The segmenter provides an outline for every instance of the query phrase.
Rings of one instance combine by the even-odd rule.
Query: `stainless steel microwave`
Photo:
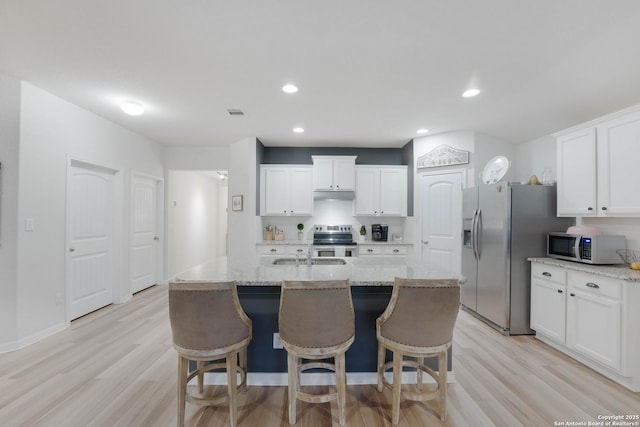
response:
[[[557,232],[552,232],[547,235],[547,254],[549,257],[573,261],[590,264],[619,264],[624,262],[615,251],[619,249],[626,249],[626,240],[625,236],[615,235],[586,235],[572,234]]]

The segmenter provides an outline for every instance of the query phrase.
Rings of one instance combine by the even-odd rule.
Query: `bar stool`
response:
[[[198,405],[211,406],[229,401],[230,426],[235,427],[237,420],[237,391],[247,391],[246,376],[246,349],[252,337],[252,323],[243,310],[239,302],[235,282],[196,282],[180,281],[169,283],[169,309],[174,348],[178,353],[178,404],[177,425],[183,427],[185,414],[185,401]],[[209,397],[197,396],[187,389],[187,383],[197,375],[198,391],[204,393],[204,372],[225,369],[227,374],[227,393]],[[189,360],[196,362],[196,367],[192,372],[189,368]],[[240,384],[237,384],[237,373],[240,373]]]
[[[354,341],[355,335],[354,309],[348,279],[334,281],[284,281],[282,287],[279,314],[279,329],[280,339],[288,354],[288,412],[290,425],[296,424],[296,404],[298,399],[310,403],[322,403],[337,400],[340,426],[345,424],[346,389],[345,353]],[[303,371],[316,368],[326,369],[336,373],[336,389],[324,394],[311,394],[300,391],[300,375]],[[333,358],[334,363],[321,360]],[[301,359],[313,360],[304,363]]]
[[[460,287],[456,279],[411,279],[395,278],[394,286],[390,302],[384,312],[376,321],[376,331],[378,342],[378,362],[377,366],[378,389],[381,393],[383,385],[392,390],[392,421],[395,426],[399,421],[401,397],[415,401],[438,400],[440,408],[440,420],[446,421],[447,361],[447,351],[452,342],[453,330],[459,309],[460,295]],[[417,391],[403,390],[401,380],[403,367],[415,367],[417,378],[416,385]],[[437,382],[434,390],[422,390],[423,371],[428,374]],[[437,372],[425,365],[426,358],[437,357],[438,365]],[[393,372],[393,384],[388,383],[383,373],[390,368]],[[393,352],[393,361],[385,363],[386,348]],[[405,359],[404,356],[415,358],[415,360]]]

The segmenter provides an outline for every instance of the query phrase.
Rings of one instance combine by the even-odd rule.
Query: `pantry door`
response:
[[[132,237],[131,264],[130,268],[131,274],[131,292],[135,293],[156,284],[159,276],[158,272],[159,260],[161,256],[161,244],[160,233],[162,221],[158,214],[161,210],[159,206],[161,180],[139,174],[134,174],[132,181]]]
[[[455,273],[461,273],[462,186],[465,174],[464,170],[455,170],[421,175],[420,180],[422,237],[421,242],[423,264],[432,269]]]
[[[115,286],[113,243],[115,213],[114,202],[114,170],[88,163],[71,160],[68,170],[67,211],[67,320],[73,320],[99,308],[113,303]]]

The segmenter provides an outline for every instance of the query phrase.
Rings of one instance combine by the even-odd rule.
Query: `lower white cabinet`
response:
[[[566,343],[568,347],[617,371],[621,371],[621,310],[620,291],[609,292],[609,290],[620,288],[620,284],[608,279],[580,273],[571,273],[569,277],[569,295],[567,301],[567,338]]]
[[[376,255],[377,256],[407,256],[409,252],[409,245],[397,245],[375,244],[358,244],[358,252],[360,256]]]
[[[568,268],[540,263],[533,261],[531,269],[531,306],[530,326],[536,333],[537,338],[575,358],[595,370],[635,391],[640,391],[640,338],[638,333],[640,298],[640,282],[613,278],[604,275],[581,271],[576,267]],[[600,267],[606,272],[617,271],[612,267]],[[627,273],[625,269],[617,268],[622,275]]]
[[[547,266],[535,264],[532,267],[530,327],[538,333],[543,334],[552,339],[560,343],[565,343],[566,321],[566,274],[556,268],[546,268]]]

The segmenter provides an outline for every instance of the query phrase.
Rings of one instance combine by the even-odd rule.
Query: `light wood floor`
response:
[[[158,286],[139,293],[127,304],[108,307],[74,321],[69,329],[25,349],[0,356],[0,426],[175,426],[177,356],[172,347],[167,305],[167,287]],[[456,327],[454,342],[454,370],[457,383],[449,385],[448,398],[449,419],[446,426],[553,426],[555,422],[580,422],[597,421],[599,415],[640,414],[640,393],[633,393],[529,336],[505,337],[461,310]],[[250,387],[248,393],[241,396],[239,407],[239,426],[286,426],[286,387]],[[360,427],[389,426],[391,413],[390,390],[379,394],[373,386],[348,386],[347,425]],[[298,426],[338,426],[335,404],[309,404],[298,402]],[[200,408],[187,404],[188,426],[228,426],[228,411],[224,407]],[[403,402],[400,426],[436,426],[442,424],[428,406],[422,403]]]

